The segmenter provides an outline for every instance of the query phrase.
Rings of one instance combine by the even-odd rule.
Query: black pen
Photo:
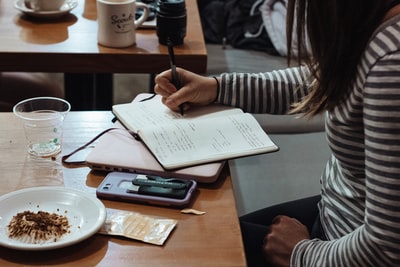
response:
[[[167,188],[176,189],[185,189],[187,186],[187,184],[178,182],[167,181],[157,180],[153,180],[138,178],[137,178],[132,181],[133,186],[134,185],[139,186],[150,186]]]
[[[177,71],[176,70],[175,57],[174,55],[173,44],[169,38],[167,42],[168,46],[168,51],[171,69],[172,71],[172,82],[175,86],[178,91],[181,87]],[[184,113],[183,109],[183,105],[181,105],[179,106],[181,115],[185,114]]]

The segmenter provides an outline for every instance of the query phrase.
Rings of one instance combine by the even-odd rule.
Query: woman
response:
[[[171,71],[166,71],[156,77],[155,91],[163,96],[163,102],[173,110],[178,110],[181,104],[186,111],[193,105],[206,105],[215,101],[223,104],[237,106],[249,112],[284,114],[290,112],[311,116],[324,112],[326,116],[326,132],[328,142],[333,153],[321,178],[321,196],[284,204],[241,217],[242,234],[249,266],[268,266],[266,262],[274,266],[400,266],[400,50],[400,1],[366,0],[288,0],[288,46],[290,51],[293,33],[301,47],[297,60],[302,66],[268,73],[250,74],[223,74],[217,78],[202,77],[182,69],[178,69],[182,86],[178,92],[171,82]],[[309,37],[313,58],[304,57],[307,41],[305,35]]]

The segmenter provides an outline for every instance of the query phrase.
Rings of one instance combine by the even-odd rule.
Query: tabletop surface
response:
[[[0,266],[34,265],[71,266],[79,262],[79,266],[227,266],[246,266],[234,196],[228,168],[226,168],[217,182],[211,185],[200,185],[191,207],[207,213],[201,216],[181,213],[179,209],[110,201],[102,201],[107,208],[131,211],[158,218],[168,218],[178,220],[177,226],[163,246],[152,245],[128,239],[101,235],[97,234],[82,242],[71,246],[55,250],[45,251],[21,251],[0,247]],[[84,191],[95,196],[95,190],[104,177],[105,173],[90,171],[88,167],[72,168],[65,168],[60,162],[61,155],[68,153],[87,142],[103,130],[110,127],[112,116],[111,112],[89,111],[91,112],[71,112],[67,115],[64,126],[63,150],[61,154],[55,158],[33,159],[26,154],[25,139],[21,121],[11,113],[0,113],[0,164],[2,185],[0,189],[0,195],[23,188],[39,186],[63,186]]]
[[[0,1],[0,71],[78,72],[87,73],[101,72],[112,73],[155,73],[169,68],[168,51],[166,46],[160,45],[154,29],[137,29],[136,45],[126,48],[108,48],[97,44],[97,21],[96,0],[69,0],[78,2],[77,7],[64,17],[53,19],[32,18],[23,14],[14,7],[14,3],[21,0]],[[176,61],[177,65],[199,73],[205,73],[207,62],[207,54],[199,15],[196,1],[186,1],[187,15],[187,34],[182,45],[175,47]]]

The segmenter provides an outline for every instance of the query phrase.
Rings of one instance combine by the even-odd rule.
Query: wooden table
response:
[[[141,29],[137,31],[137,44],[127,48],[108,48],[97,44],[97,21],[96,0],[76,0],[78,5],[71,13],[64,17],[52,20],[35,19],[25,16],[13,7],[14,0],[0,1],[0,71],[45,72],[61,72],[66,73],[66,97],[71,103],[74,110],[93,109],[110,109],[112,102],[112,73],[147,73],[154,74],[169,68],[168,53],[166,46],[160,45],[154,29]],[[175,47],[177,65],[199,73],[206,73],[207,54],[196,0],[186,1],[187,13],[187,34],[183,45]],[[81,75],[90,73],[95,75]]]
[[[208,212],[201,216],[183,214],[177,209],[109,201],[103,201],[107,208],[118,209],[139,212],[146,215],[157,217],[169,218],[178,220],[177,226],[163,246],[157,246],[118,237],[96,235],[78,244],[56,250],[44,251],[19,251],[0,247],[0,266],[34,265],[39,266],[49,265],[56,266],[166,266],[246,266],[240,230],[231,181],[227,168],[216,183],[212,185],[201,185],[192,208]],[[60,163],[60,155],[55,161],[49,158],[36,160],[27,156],[25,145],[25,139],[21,122],[11,113],[0,113],[0,167],[1,171],[0,176],[1,181],[0,194],[4,194],[22,188],[45,185],[63,186],[78,189],[95,195],[95,190],[104,177],[104,173],[95,173],[86,168],[65,168]],[[102,130],[111,126],[112,116],[110,112],[90,112],[70,112],[67,116],[64,127],[65,131],[62,154],[68,153],[93,137]]]

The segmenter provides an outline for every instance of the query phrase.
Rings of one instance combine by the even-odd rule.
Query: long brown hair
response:
[[[288,61],[292,59],[292,48],[293,38],[297,38],[298,48],[297,60],[299,64],[307,64],[312,71],[312,88],[309,94],[299,103],[294,107],[293,112],[301,112],[312,116],[333,108],[344,99],[356,76],[357,67],[369,39],[383,19],[388,3],[383,0],[288,0],[287,15],[287,29]],[[311,48],[312,57],[307,57],[306,48],[308,40]]]

